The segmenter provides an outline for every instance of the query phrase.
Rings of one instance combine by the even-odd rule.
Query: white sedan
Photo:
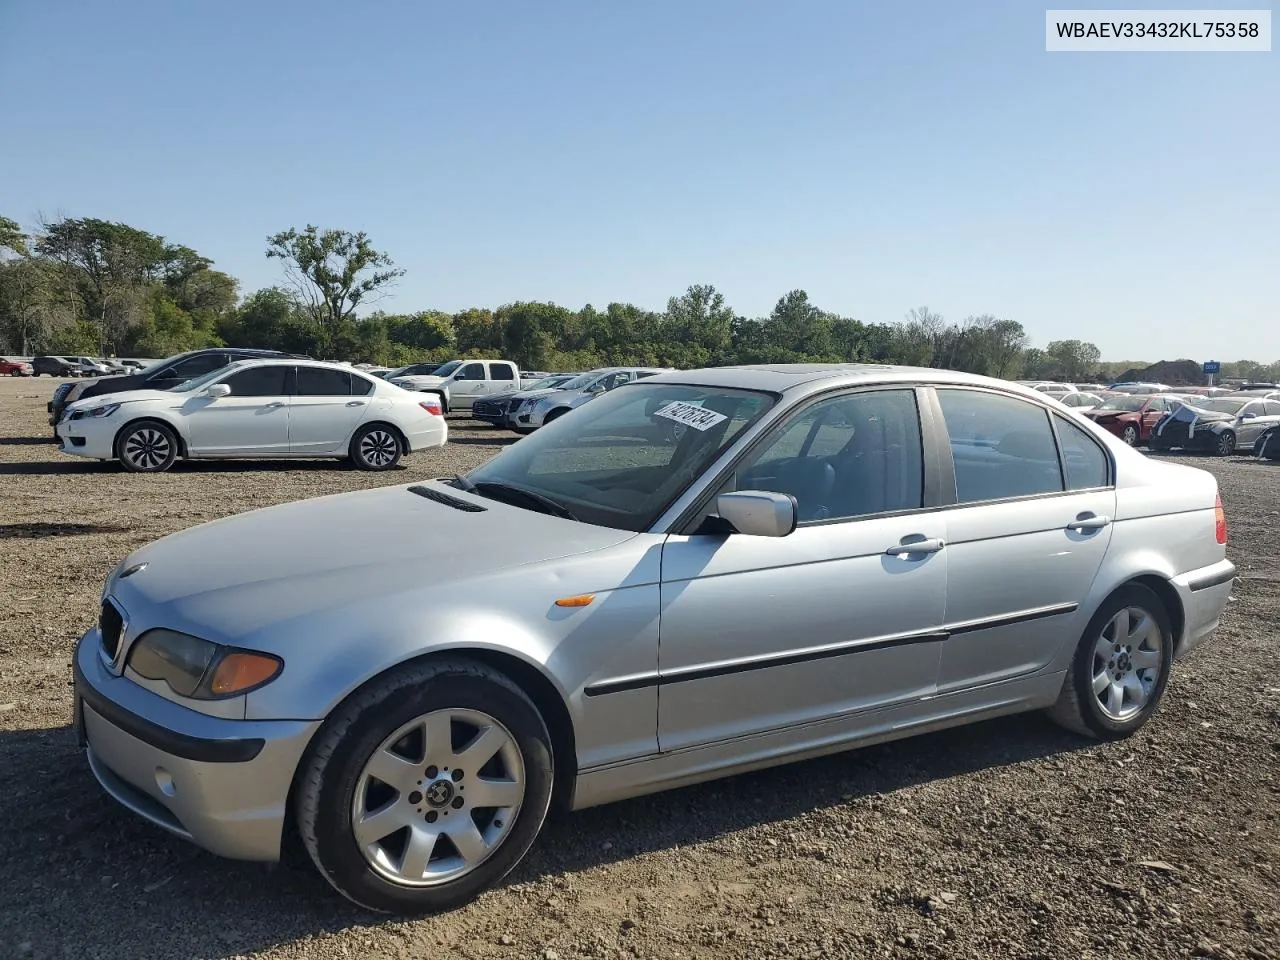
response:
[[[301,360],[257,359],[236,362],[167,390],[138,390],[93,397],[69,404],[56,427],[61,453],[118,462],[130,472],[162,472],[178,459],[340,457],[366,470],[391,470],[407,452],[444,445],[448,436],[439,397],[410,392],[345,365]]]

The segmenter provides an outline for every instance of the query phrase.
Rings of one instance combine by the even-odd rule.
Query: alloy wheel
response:
[[[361,438],[359,446],[360,455],[363,461],[371,466],[380,468],[385,467],[394,462],[399,452],[399,446],[398,439],[388,431],[383,429],[377,429],[369,432]]]
[[[1229,431],[1224,431],[1219,437],[1217,441],[1217,450],[1220,456],[1228,456],[1234,453],[1236,444],[1236,439],[1234,434]]]
[[[357,780],[351,815],[352,836],[366,861],[378,874],[397,884],[419,887],[450,883],[472,872],[500,847],[513,826],[525,794],[524,758],[512,734],[498,720],[480,711],[459,708],[434,711],[414,719],[387,736],[367,760]]]
[[[145,427],[132,432],[123,445],[123,456],[131,465],[140,470],[153,470],[162,466],[172,455],[172,446],[168,437],[161,430]]]
[[[1131,446],[1136,446],[1139,438],[1139,434],[1137,428],[1132,425],[1128,425],[1123,429],[1122,438],[1125,443]]]
[[[1154,615],[1142,607],[1130,606],[1119,611],[1105,626],[1095,642],[1092,669],[1092,690],[1104,715],[1114,721],[1127,721],[1144,708],[1155,689],[1161,669],[1164,638],[1159,623]]]

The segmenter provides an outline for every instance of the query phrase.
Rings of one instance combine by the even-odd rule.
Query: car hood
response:
[[[557,388],[541,388],[536,390],[521,390],[514,394],[514,398],[523,399],[538,399],[556,393],[563,393]]]
[[[141,629],[161,625],[232,644],[265,630],[253,643],[261,650],[271,643],[270,627],[297,619],[322,620],[353,604],[393,611],[396,596],[426,591],[455,592],[461,582],[474,582],[478,589],[514,568],[606,548],[635,537],[634,533],[547,516],[469,494],[441,482],[429,481],[297,501],[220,519],[162,538],[130,554],[117,569],[122,571],[143,562],[147,566],[125,579],[113,575],[107,587]],[[454,500],[484,506],[481,512],[459,509],[414,493],[410,487],[434,491]]]
[[[1099,410],[1095,408],[1091,408],[1084,411],[1085,415],[1097,420],[1110,419],[1138,419],[1141,413],[1134,411]]]
[[[66,406],[67,410],[73,411],[87,409],[113,403],[126,403],[147,400],[167,400],[174,401],[175,405],[179,405],[190,394],[178,394],[168,391],[145,389],[126,390],[96,395],[83,398],[78,398]]]
[[[446,378],[433,375],[421,375],[419,376],[403,376],[394,378],[391,382],[396,383],[407,383],[417,386],[435,386],[445,384]]]
[[[1203,409],[1187,404],[1183,404],[1166,418],[1167,422],[1184,422],[1196,424],[1206,424],[1235,421],[1235,417],[1231,414]]]

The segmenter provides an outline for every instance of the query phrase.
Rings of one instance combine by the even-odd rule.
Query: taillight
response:
[[[442,407],[439,399],[432,399],[430,400],[420,401],[419,405],[430,414],[436,416],[442,416]]]
[[[1228,541],[1228,528],[1224,510],[1220,496],[1215,499],[1215,535],[1217,543],[1225,545]]]

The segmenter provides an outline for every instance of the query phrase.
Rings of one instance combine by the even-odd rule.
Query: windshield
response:
[[[1206,400],[1193,405],[1199,409],[1233,415],[1237,415],[1245,404],[1250,402],[1246,400],[1220,398]]]
[[[233,363],[227,366],[220,367],[197,377],[187,380],[168,389],[172,392],[190,392],[203,386],[229,372],[230,368],[237,365]]]
[[[598,379],[603,375],[600,371],[595,371],[579,375],[560,384],[558,389],[571,390],[580,390],[584,389]]]
[[[1127,396],[1107,400],[1094,409],[1098,411],[1125,411],[1129,412],[1141,410],[1147,401],[1145,397]]]
[[[190,353],[184,353],[154,361],[138,370],[137,373],[142,374],[147,374],[160,369],[162,367],[190,355]]]
[[[528,390],[534,390],[549,389],[566,383],[570,378],[562,376],[552,376],[537,381],[525,389]]]
[[[518,488],[557,502],[581,522],[638,532],[648,529],[660,514],[721,454],[737,435],[760,419],[775,403],[774,395],[752,391],[678,384],[649,383],[622,387],[539,429],[465,476],[468,483],[496,483]],[[672,419],[670,405],[678,401],[707,412],[699,424],[691,427]]]
[[[455,360],[444,364],[431,371],[431,375],[442,377],[446,377],[453,373],[465,361]]]

